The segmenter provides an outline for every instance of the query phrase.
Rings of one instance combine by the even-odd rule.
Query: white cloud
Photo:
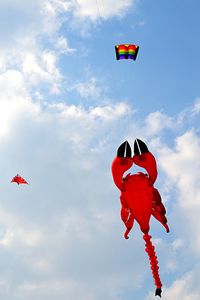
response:
[[[79,82],[74,84],[69,90],[76,90],[82,98],[99,98],[101,94],[101,89],[97,84],[97,79],[95,77],[91,77],[88,82]]]
[[[0,108],[1,106],[0,113],[0,136],[7,135],[12,127],[16,120],[22,118],[25,114],[25,118],[31,115],[37,115],[39,111],[39,107],[35,104],[33,104],[30,97],[27,92],[23,77],[21,73],[14,70],[10,70],[0,75]]]
[[[194,290],[193,289],[193,277],[191,273],[187,274],[183,277],[182,278],[175,281],[170,288],[168,288],[164,291],[166,300],[179,300],[177,299],[188,300],[192,299],[196,300],[199,299],[199,292]]]
[[[41,82],[45,83],[50,83],[52,93],[59,93],[59,86],[62,79],[62,77],[57,67],[56,68],[57,59],[56,55],[54,53],[50,52],[43,51],[39,53],[37,53],[41,56],[37,55],[37,56],[33,53],[28,53],[24,54],[24,58],[22,64],[22,73],[24,77],[28,84],[31,84],[31,86],[36,85],[36,86],[40,84]]]
[[[163,113],[159,111],[155,111],[157,112],[153,112],[148,115],[145,121],[147,129],[149,134],[153,135],[157,134],[164,129],[168,128],[172,128],[175,127],[175,123],[174,123],[172,118]]]
[[[171,149],[161,143],[158,149],[159,161],[159,167],[163,170],[165,175],[164,182],[170,182],[170,187],[168,194],[175,190],[169,198],[170,204],[173,208],[171,219],[171,225],[176,233],[179,240],[181,240],[181,244],[173,244],[174,251],[177,247],[181,247],[181,253],[185,256],[190,255],[188,256],[194,255],[193,260],[199,258],[200,240],[197,229],[200,225],[199,217],[200,201],[200,192],[199,188],[200,168],[199,156],[200,150],[200,138],[198,134],[194,129],[191,129],[176,137],[175,143],[175,147]]]
[[[53,280],[40,283],[38,282],[24,282],[21,286],[20,285],[16,291],[16,295],[17,299],[37,299],[37,300],[46,298],[51,299],[55,299],[55,296],[57,299],[61,299],[63,300],[69,297],[70,298],[77,299],[81,296],[81,292],[80,287],[75,281],[68,279],[64,280]],[[78,299],[84,299],[82,297]]]
[[[193,299],[195,300],[199,299],[199,295],[198,286],[194,286],[194,278],[194,274],[190,273],[186,273],[185,275],[180,278],[174,281],[170,287],[164,287],[163,290],[162,296],[167,300],[180,300],[178,299],[187,300]],[[146,299],[148,300],[152,299],[152,294],[149,293],[148,297]]]
[[[68,39],[59,35],[59,30],[65,19],[59,18],[60,14],[68,12],[70,6],[68,2],[60,0],[37,0],[32,4],[22,0],[15,3],[1,1],[0,8],[0,27],[1,40],[0,59],[0,68],[1,72],[5,72],[8,70],[16,70],[22,73],[26,82],[28,82],[30,87],[46,83],[51,93],[58,94],[60,91],[60,84],[62,80],[62,76],[57,66],[59,55],[63,53],[72,53],[76,50],[69,47]],[[45,45],[48,40],[48,46]],[[9,24],[5,23],[9,20]]]
[[[19,76],[23,77],[24,82],[26,82],[26,88],[37,87],[41,84],[47,84],[52,92],[53,93],[56,88],[59,93],[59,88],[62,80],[62,76],[57,66],[58,55],[56,53],[49,51],[38,49],[35,46],[31,51],[26,49],[26,47],[21,50],[19,49],[8,51],[3,51],[2,56],[2,71],[1,76],[7,72],[18,72]]]
[[[59,36],[56,43],[56,48],[62,53],[69,53],[71,54],[77,51],[75,48],[71,48],[69,47],[67,38],[62,36]]]
[[[46,0],[42,1],[44,2],[42,6],[44,14],[48,16],[56,16],[60,13],[67,12],[71,7],[71,1],[67,0]]]
[[[196,100],[192,108],[192,115],[194,116],[200,113],[200,99],[199,98],[197,99]]]
[[[175,151],[166,148],[160,151],[160,164],[170,178],[177,186],[179,190],[180,194],[180,205],[183,207],[190,207],[191,205],[198,206],[200,205],[199,200],[198,200],[200,196],[199,191],[198,184],[200,173],[200,163],[197,158],[200,150],[200,140],[198,136],[193,129],[189,131],[184,133],[183,135],[176,138],[176,146]]]
[[[122,117],[132,112],[129,106],[124,103],[120,103],[112,106],[97,107],[95,108],[91,111],[91,116],[97,117],[106,120],[111,120],[111,121]]]
[[[184,244],[183,240],[179,239],[175,239],[177,240],[174,240],[172,244],[172,249],[173,247],[174,251],[178,251],[180,248],[184,246]]]
[[[42,239],[42,236],[39,230],[34,230],[22,228],[15,229],[17,228],[10,228],[9,230],[8,228],[4,235],[0,240],[0,245],[3,247],[13,248],[16,247],[17,244],[22,244],[23,246],[30,247],[34,247],[38,245]]]
[[[62,103],[57,103],[59,104],[50,104],[49,107],[51,109],[55,109],[55,111],[59,112],[61,118],[60,120],[67,121],[69,117],[71,122],[72,119],[76,120],[78,119],[84,121],[87,125],[88,121],[90,122],[95,122],[95,119],[100,119],[105,122],[106,121],[114,121],[119,119],[125,115],[131,113],[131,107],[124,103],[118,103],[113,105],[90,107],[92,108],[86,109],[81,106],[70,105],[66,105]]]
[[[111,0],[99,0],[95,1],[91,0],[86,1],[82,0],[76,0],[74,3],[74,7],[75,15],[76,17],[89,18],[93,21],[95,21],[99,19],[107,19],[114,16],[121,16],[133,5],[135,1],[131,0],[117,0],[119,1]]]

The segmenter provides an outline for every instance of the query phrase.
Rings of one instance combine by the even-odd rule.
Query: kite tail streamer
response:
[[[145,242],[145,246],[146,246],[145,250],[148,254],[150,262],[152,273],[154,280],[154,281],[156,288],[155,295],[161,296],[162,288],[161,290],[162,284],[159,276],[158,269],[159,269],[158,262],[155,250],[155,248],[152,243],[151,240],[151,238],[153,237],[146,233],[146,234],[143,235],[143,238]]]

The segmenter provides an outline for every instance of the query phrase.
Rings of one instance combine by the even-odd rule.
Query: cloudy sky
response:
[[[51,0],[0,0],[0,191],[0,295],[2,300],[147,300],[154,299],[154,286],[141,233],[136,223],[129,240],[123,240],[124,227],[119,216],[120,207],[118,190],[113,184],[110,167],[119,145],[127,138],[132,146],[136,137],[143,139],[157,159],[159,175],[156,185],[160,192],[166,207],[170,231],[168,235],[156,220],[151,219],[151,232],[159,259],[160,273],[163,284],[163,300],[198,300],[200,292],[199,282],[200,264],[200,217],[200,162],[199,158],[200,148],[200,69],[199,14],[200,4],[198,0]],[[120,43],[134,43],[140,46],[137,61],[116,61],[114,46]],[[19,172],[30,184],[18,186],[9,182]]]

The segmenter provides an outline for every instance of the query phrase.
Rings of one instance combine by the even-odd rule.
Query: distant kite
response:
[[[119,45],[116,45],[115,48],[116,54],[116,58],[117,60],[124,59],[129,59],[136,60],[137,54],[138,54],[139,46],[138,46],[131,44],[123,44]]]
[[[14,182],[18,184],[18,185],[21,184],[28,184],[28,182],[18,174],[10,181],[13,182]]]

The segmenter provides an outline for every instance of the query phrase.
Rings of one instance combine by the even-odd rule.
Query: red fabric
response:
[[[11,182],[15,182],[19,185],[20,184],[28,184],[25,179],[21,177],[21,176],[17,174],[12,180]]]
[[[145,241],[145,246],[146,246],[145,250],[147,253],[148,254],[151,267],[152,273],[154,280],[155,286],[158,288],[156,289],[161,289],[162,285],[159,274],[158,269],[159,269],[158,262],[155,250],[155,248],[152,243],[151,240],[152,237],[150,235],[146,234],[143,237],[143,238]]]
[[[153,185],[157,177],[157,167],[155,158],[151,152],[148,152],[140,155],[134,155],[133,158],[129,157],[117,157],[113,160],[112,167],[112,171],[113,179],[116,185],[121,192],[120,198],[123,209],[129,209],[129,213],[127,215],[122,211],[121,215],[124,223],[127,227],[128,222],[130,218],[138,222],[143,233],[148,233],[149,229],[149,221],[152,214],[165,228],[168,233],[169,230],[166,217],[165,218],[166,211],[161,199],[160,195],[157,189],[155,189]],[[137,174],[130,175],[130,173],[123,178],[125,172],[132,167],[133,163],[143,168],[147,171],[147,174],[141,172]],[[133,225],[133,221],[129,222]],[[129,225],[129,232],[130,230],[130,224]]]
[[[156,161],[152,153],[148,151],[146,153],[135,155],[133,157],[117,157],[113,160],[112,167],[112,173],[115,184],[121,192],[120,199],[122,207],[121,208],[121,218],[127,228],[123,236],[128,240],[128,235],[132,228],[135,220],[137,221],[144,235],[143,237],[145,241],[146,251],[148,254],[151,266],[152,273],[156,287],[157,287],[155,295],[161,296],[161,289],[162,285],[158,271],[158,262],[154,247],[151,242],[151,237],[148,233],[150,228],[149,222],[152,214],[164,227],[168,233],[169,231],[166,216],[165,218],[166,211],[161,199],[161,197],[157,189],[155,189],[153,185],[157,177],[157,168]],[[131,175],[130,173],[123,178],[125,172],[132,167],[133,163],[145,169],[147,174],[141,172]]]

